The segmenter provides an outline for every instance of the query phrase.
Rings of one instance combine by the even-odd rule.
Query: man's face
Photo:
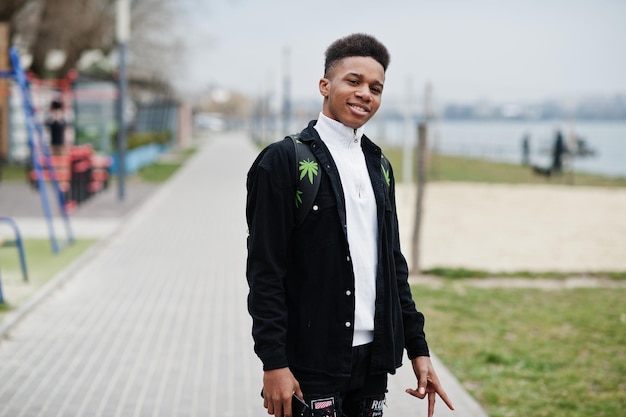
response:
[[[344,58],[335,67],[330,69],[327,78],[322,78],[319,84],[320,92],[324,96],[323,115],[338,121],[349,127],[356,129],[363,125],[374,116],[380,106],[385,73],[381,64],[371,57],[364,57],[357,56]]]

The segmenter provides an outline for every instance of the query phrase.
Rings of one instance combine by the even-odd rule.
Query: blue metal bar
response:
[[[48,170],[53,188],[57,196],[60,211],[66,226],[66,230],[68,238],[66,243],[73,243],[74,240],[67,212],[63,195],[60,189],[56,174],[45,138],[42,126],[37,120],[30,90],[29,82],[20,64],[18,51],[15,47],[11,47],[9,53],[13,69],[12,73],[18,84],[22,93],[22,100],[28,136],[28,141],[30,150],[38,188],[41,198],[43,210],[47,221],[52,249],[54,253],[58,253],[60,249],[55,233],[45,180],[43,174],[43,168],[40,160],[39,155],[43,155],[43,160]],[[37,143],[35,141],[35,133],[36,135]]]
[[[23,277],[24,281],[28,283],[27,263],[26,265],[25,252],[23,246],[21,235],[18,227],[16,223],[12,218],[8,217],[0,217],[0,221],[8,223],[13,229],[15,234],[15,242],[6,242],[5,245],[16,246],[18,250]]]
[[[10,57],[14,70],[15,78],[22,93],[22,104],[25,115],[25,123],[27,128],[28,140],[34,170],[43,208],[44,214],[47,221],[52,249],[54,253],[58,253],[59,247],[55,234],[50,206],[48,199],[47,188],[43,176],[43,170],[39,159],[34,137],[34,113],[29,88],[28,80],[20,65],[19,56],[14,48],[10,48]]]
[[[4,304],[5,302],[3,294],[2,287],[1,276],[0,279],[0,304]]]

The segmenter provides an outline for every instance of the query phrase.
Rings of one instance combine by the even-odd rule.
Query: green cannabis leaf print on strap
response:
[[[297,209],[303,201],[301,195],[302,197],[303,192],[299,189],[296,190],[295,201],[295,205]]]
[[[386,182],[389,187],[390,185],[390,176],[389,169],[385,169],[385,166],[382,162],[381,164],[381,168]]]
[[[310,161],[310,159],[306,159],[308,160],[303,160],[299,162],[300,180],[307,176],[311,184],[313,184],[313,179],[318,173],[318,163],[314,161]]]

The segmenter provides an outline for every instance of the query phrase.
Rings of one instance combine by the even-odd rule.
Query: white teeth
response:
[[[353,105],[350,106],[354,108],[357,110],[362,111],[366,111],[366,109],[359,106]]]

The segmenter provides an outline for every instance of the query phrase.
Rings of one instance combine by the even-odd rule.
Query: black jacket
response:
[[[247,187],[248,191],[246,214],[249,228],[247,274],[249,288],[248,307],[253,320],[252,334],[255,342],[255,351],[263,363],[264,371],[288,366],[293,369],[339,376],[350,375],[352,327],[354,319],[354,278],[347,239],[344,197],[337,169],[328,150],[315,129],[313,120],[301,133],[300,140],[309,143],[323,173],[321,183],[314,205],[301,225],[294,229],[296,167],[294,146],[290,139],[272,144],[261,152],[248,173]],[[407,349],[409,357],[428,356],[428,348],[423,330],[424,316],[416,310],[408,283],[408,267],[400,249],[394,190],[393,172],[388,185],[381,169],[381,149],[363,135],[362,147],[377,203],[379,242],[371,373],[393,373],[401,364],[403,348]]]

